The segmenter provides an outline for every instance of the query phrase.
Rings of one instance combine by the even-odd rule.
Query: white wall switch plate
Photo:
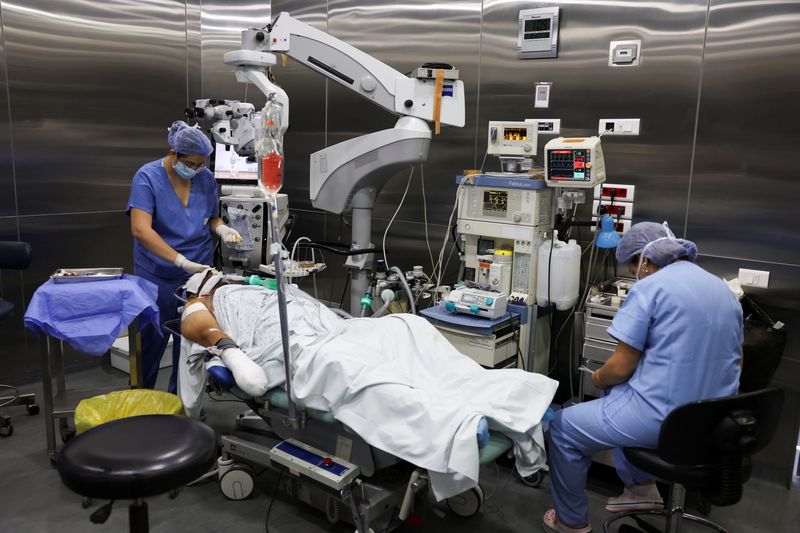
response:
[[[739,268],[738,278],[742,286],[761,288],[768,288],[769,278],[770,271],[765,271],[746,269]]]

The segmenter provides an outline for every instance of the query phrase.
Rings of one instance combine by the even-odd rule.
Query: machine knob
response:
[[[587,162],[585,165],[587,169],[588,169],[592,168],[593,164],[592,162]]]
[[[470,224],[465,224],[464,229],[466,230],[464,231],[469,231],[471,228]]]
[[[261,206],[259,203],[252,208],[252,212],[254,213],[258,212],[261,208]]]
[[[532,146],[529,144],[524,144],[523,146],[523,150],[526,152],[530,152],[532,150]]]
[[[325,457],[322,462],[322,466],[327,467],[331,467],[333,464],[333,460],[329,457]]]
[[[445,304],[445,309],[450,312],[455,312],[457,311],[455,303],[451,301],[446,301]]]
[[[361,81],[361,88],[366,92],[373,92],[377,86],[377,82],[373,76],[369,75],[363,77]]]
[[[408,99],[404,101],[404,106],[407,108],[411,108],[413,105],[413,101],[410,99]]]
[[[480,310],[480,308],[476,305],[471,305],[470,307],[470,311],[471,313],[476,315],[479,314]]]
[[[262,32],[260,31],[256,33],[255,37],[256,41],[261,42],[263,42],[265,38],[265,34]]]
[[[522,216],[521,214],[517,212],[518,213],[514,213],[512,217],[514,222],[518,223],[519,222],[522,220]]]
[[[255,217],[253,217],[257,220],[260,220],[261,218],[261,216],[259,215],[255,215]]]
[[[260,237],[255,237],[254,240],[255,242],[259,242],[260,241]]]

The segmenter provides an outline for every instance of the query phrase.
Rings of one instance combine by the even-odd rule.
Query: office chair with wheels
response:
[[[0,269],[25,269],[29,266],[32,256],[30,244],[24,242],[10,241],[0,241]],[[25,405],[29,415],[38,414],[39,410],[34,394],[19,394],[15,387],[8,385],[0,384],[0,407],[5,407],[17,405]],[[0,414],[0,437],[8,437],[12,435],[14,427],[9,416]],[[10,318],[13,312],[14,305],[0,297],[0,321]],[[11,395],[7,396],[7,391],[11,391]]]
[[[783,390],[766,389],[741,395],[695,402],[679,407],[669,414],[662,424],[657,449],[623,448],[623,454],[633,465],[651,474],[670,485],[669,497],[664,510],[623,512],[615,515],[604,522],[604,532],[609,533],[612,523],[627,517],[633,518],[643,527],[651,531],[653,527],[641,522],[641,516],[666,516],[666,533],[678,533],[682,520],[688,520],[710,528],[721,533],[727,533],[726,529],[706,519],[685,513],[683,509],[686,489],[699,491],[715,506],[733,505],[741,499],[743,486],[750,474],[750,457],[767,446],[776,432],[784,399]],[[629,526],[623,525],[619,531],[625,531]]]

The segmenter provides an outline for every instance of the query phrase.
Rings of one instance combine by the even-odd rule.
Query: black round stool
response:
[[[133,499],[129,509],[130,532],[147,533],[149,529],[147,505],[142,499],[179,489],[207,472],[217,459],[217,445],[215,433],[210,427],[200,422],[186,417],[169,415],[145,415],[116,420],[98,426],[69,441],[61,450],[58,463],[58,470],[63,483],[73,491],[85,497],[108,500]],[[104,518],[111,512],[109,503]]]

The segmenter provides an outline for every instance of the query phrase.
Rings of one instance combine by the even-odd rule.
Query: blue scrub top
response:
[[[134,176],[127,210],[128,214],[133,207],[150,213],[152,217],[152,227],[170,246],[189,260],[202,264],[211,265],[213,260],[213,243],[208,223],[211,219],[219,216],[219,201],[216,183],[211,172],[204,168],[192,178],[189,198],[187,207],[183,206],[170,181],[161,159],[143,165]],[[152,253],[134,238],[134,263],[137,271],[142,270],[165,280],[173,280],[185,277],[186,272]]]
[[[627,298],[608,329],[609,335],[643,352],[633,376],[627,382],[613,388],[606,399],[606,416],[610,417],[628,402],[634,401],[641,416],[659,424],[676,407],[698,400],[733,395],[738,392],[743,328],[741,305],[724,282],[691,262],[679,261],[666,266],[634,284]]]

